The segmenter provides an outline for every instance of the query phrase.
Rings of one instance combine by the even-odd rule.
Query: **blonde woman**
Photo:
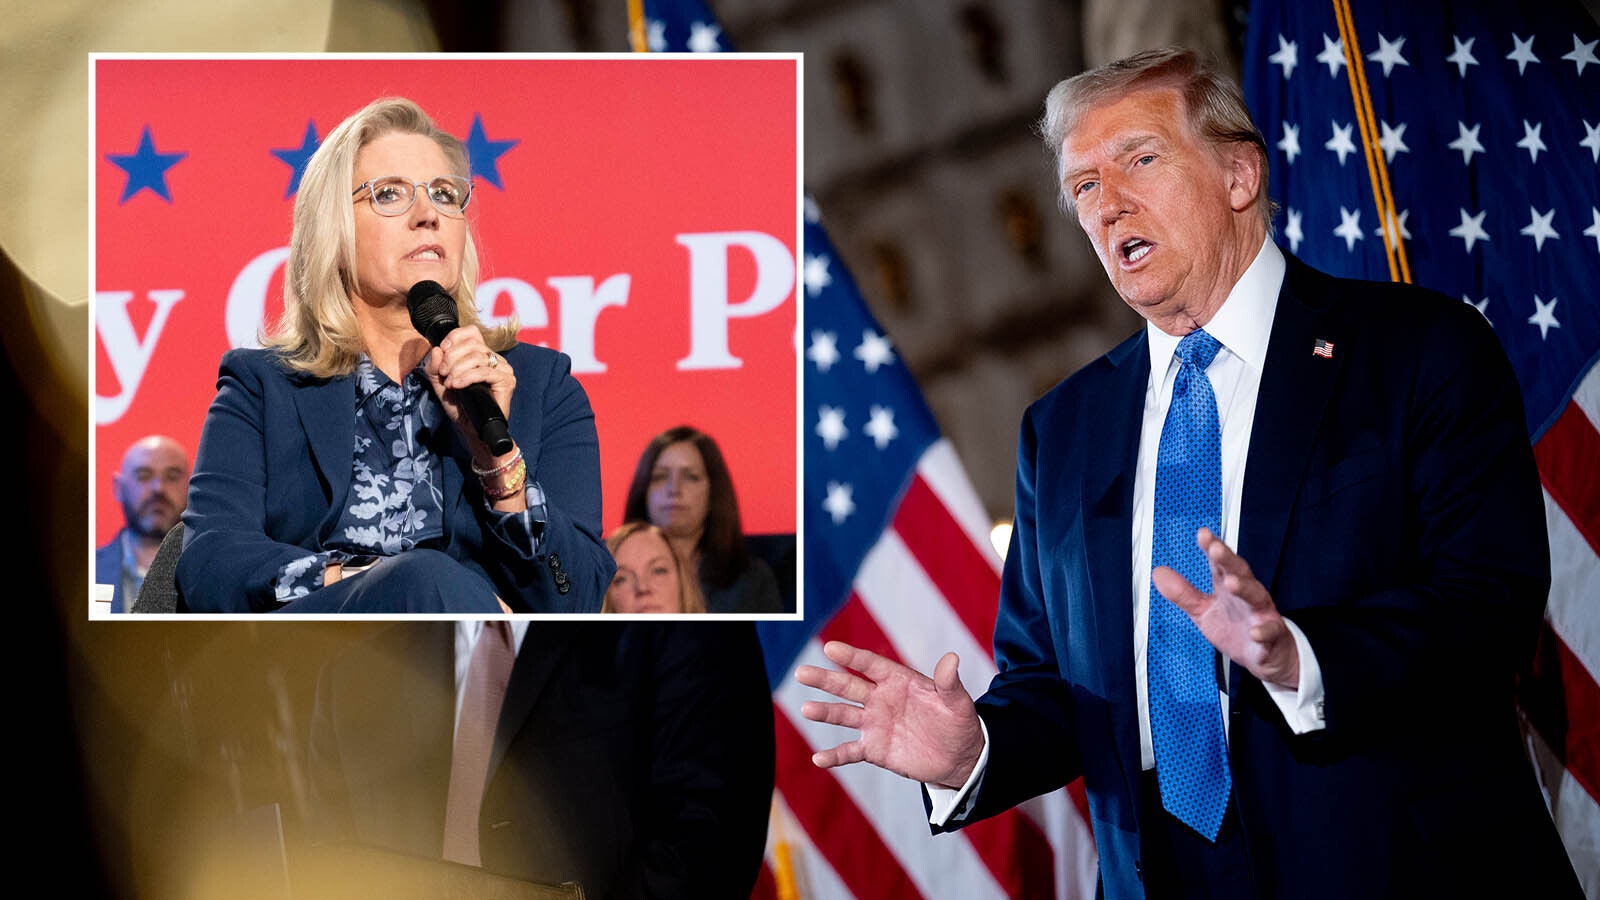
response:
[[[564,354],[516,342],[517,325],[480,326],[472,297],[479,269],[468,212],[474,196],[465,148],[410,100],[376,100],[335,127],[309,162],[296,199],[286,274],[284,314],[261,348],[232,350],[222,359],[217,396],[208,412],[196,458],[176,583],[185,607],[196,612],[597,612],[614,566],[601,541],[598,448],[591,407]],[[448,293],[458,324],[434,348],[412,325],[407,294],[426,280]],[[466,389],[481,384],[509,426],[510,450],[494,453],[462,409]]]
[[[604,600],[603,611],[623,613],[702,613],[708,611],[697,581],[679,561],[664,531],[655,525],[642,521],[631,521],[614,530],[607,539],[607,545],[616,560],[617,569]]]

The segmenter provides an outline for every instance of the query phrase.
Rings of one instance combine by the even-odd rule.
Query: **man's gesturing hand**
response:
[[[1198,546],[1206,553],[1211,570],[1214,594],[1204,594],[1173,569],[1162,565],[1152,572],[1156,589],[1166,598],[1188,613],[1207,640],[1219,651],[1263,681],[1291,688],[1298,687],[1299,663],[1296,643],[1265,586],[1256,579],[1247,563],[1207,528],[1200,528],[1197,535]]]
[[[814,765],[825,768],[864,761],[920,782],[959,788],[967,781],[984,747],[981,727],[972,700],[958,679],[958,657],[947,652],[936,665],[933,679],[877,654],[833,640],[824,646],[823,653],[847,672],[802,665],[795,671],[798,682],[836,696],[845,702],[810,701],[803,704],[800,712],[811,720],[858,729],[859,738],[813,754]]]

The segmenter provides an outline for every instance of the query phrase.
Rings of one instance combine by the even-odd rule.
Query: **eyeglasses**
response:
[[[416,196],[415,187],[425,187],[428,198],[439,213],[452,218],[462,218],[472,195],[472,184],[469,179],[453,175],[442,175],[425,184],[412,182],[400,176],[387,176],[362,183],[352,193],[353,197],[368,189],[371,207],[381,216],[398,216],[404,214],[412,207]]]

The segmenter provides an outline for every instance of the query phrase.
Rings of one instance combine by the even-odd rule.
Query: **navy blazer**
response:
[[[1325,730],[1294,736],[1259,681],[1235,664],[1229,672],[1229,749],[1238,812],[1259,896],[1289,898],[1478,895],[1581,896],[1521,745],[1513,697],[1514,678],[1531,660],[1550,580],[1542,497],[1514,375],[1497,339],[1479,314],[1458,301],[1410,286],[1336,280],[1290,259],[1271,331],[1245,472],[1238,551],[1314,648],[1325,683]],[[999,673],[978,705],[990,736],[990,756],[975,807],[956,827],[1083,776],[1107,898],[1141,898],[1140,759],[1130,588],[1132,491],[1150,354],[1142,331],[1055,388],[1027,410],[1020,434],[1015,529],[1006,562],[994,644]],[[1332,359],[1312,355],[1317,338],[1334,343]]]
[[[261,612],[277,608],[272,582],[285,563],[323,549],[338,523],[351,482],[355,424],[353,376],[317,378],[288,369],[275,350],[235,349],[222,358],[217,395],[208,412],[191,477],[184,546],[176,572],[177,588],[190,610],[202,612]],[[520,343],[501,354],[516,372],[517,384],[507,418],[512,436],[526,459],[528,480],[537,480],[546,494],[548,518],[536,557],[527,556],[484,526],[485,499],[465,444],[454,427],[440,428],[435,451],[443,460],[446,553],[495,585],[498,595],[517,612],[598,612],[615,564],[603,544],[598,442],[591,408],[563,353]]]
[[[513,668],[497,727],[480,817],[481,865],[491,872],[543,883],[579,882],[589,900],[748,899],[762,863],[774,775],[773,708],[754,626],[748,622],[608,622],[532,622]],[[310,732],[313,837],[323,841],[350,841],[426,858],[441,857],[455,715],[453,623],[406,622],[383,629],[323,669]]]

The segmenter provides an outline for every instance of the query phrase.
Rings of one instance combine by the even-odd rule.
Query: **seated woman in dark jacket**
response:
[[[473,296],[479,266],[466,211],[473,194],[465,148],[408,99],[380,99],[336,126],[309,161],[298,191],[285,276],[285,311],[262,349],[231,350],[222,360],[216,398],[206,416],[191,484],[176,586],[190,610],[215,612],[598,612],[614,563],[601,542],[598,446],[591,408],[563,353],[516,342],[517,325],[479,326]],[[503,415],[511,441],[484,440],[467,411],[469,388],[486,393],[485,409]],[[408,295],[427,281],[441,314],[429,330],[437,349],[414,327]]]

